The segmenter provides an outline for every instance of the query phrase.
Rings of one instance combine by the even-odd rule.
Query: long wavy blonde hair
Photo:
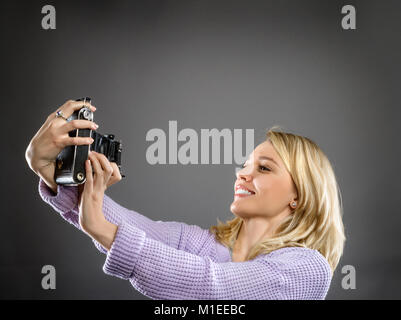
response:
[[[286,217],[277,229],[275,235],[269,239],[256,244],[250,251],[245,260],[251,260],[260,254],[267,254],[275,250],[285,247],[304,247],[317,250],[327,259],[333,274],[342,255],[345,241],[344,226],[342,221],[343,211],[341,192],[332,167],[327,157],[314,141],[308,138],[290,133],[283,132],[279,126],[274,126],[266,132],[266,139],[273,145],[291,176],[298,192],[298,200],[297,207],[292,214]],[[232,250],[233,245],[242,223],[242,218],[236,217],[223,223],[217,218],[218,225],[208,228],[215,236],[216,240]]]

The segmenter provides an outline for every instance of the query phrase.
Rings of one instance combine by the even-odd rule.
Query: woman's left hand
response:
[[[103,213],[103,200],[105,191],[113,174],[113,168],[110,162],[103,154],[91,151],[89,155],[89,159],[85,161],[86,179],[79,201],[79,222],[82,230],[94,238],[98,238],[107,223]]]

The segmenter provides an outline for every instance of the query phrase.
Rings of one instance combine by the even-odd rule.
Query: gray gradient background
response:
[[[144,154],[150,143],[144,139],[148,130],[159,127],[168,133],[168,120],[178,120],[178,129],[193,128],[199,133],[201,128],[255,128],[255,144],[262,141],[265,129],[277,123],[289,131],[309,137],[321,147],[333,164],[343,196],[345,229],[347,238],[344,253],[331,284],[327,299],[401,299],[400,207],[397,203],[400,192],[398,121],[400,117],[399,99],[401,3],[396,1],[204,1],[50,1],[57,9],[57,29],[49,32],[41,29],[41,11],[44,1],[1,1],[2,65],[2,129],[6,147],[2,160],[1,190],[3,205],[1,224],[0,298],[24,299],[149,299],[139,293],[126,281],[105,275],[101,269],[106,257],[96,250],[89,237],[75,229],[40,199],[37,189],[38,178],[27,166],[24,155],[28,143],[49,114],[68,99],[90,96],[98,109],[95,114],[100,133],[113,133],[124,142],[123,165],[127,179],[107,190],[107,194],[120,204],[156,220],[185,222],[207,228],[219,219],[226,220],[232,216],[229,207],[233,199],[235,165],[148,165]],[[341,6],[352,3],[357,8],[357,30],[345,31],[341,28]],[[356,267],[356,290],[344,290],[341,286],[341,267],[349,264]],[[55,265],[57,273],[56,290],[43,290],[41,268],[47,264]]]

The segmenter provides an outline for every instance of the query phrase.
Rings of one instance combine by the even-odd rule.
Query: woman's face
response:
[[[296,188],[290,175],[271,143],[266,141],[257,146],[246,161],[243,168],[237,174],[237,179],[234,186],[234,200],[229,208],[233,214],[242,218],[261,217],[273,217],[279,215],[286,215],[291,213],[290,203],[297,198]],[[250,195],[244,194],[238,194],[238,189],[239,185],[244,186],[255,194]]]

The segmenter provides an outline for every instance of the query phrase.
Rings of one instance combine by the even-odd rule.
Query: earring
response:
[[[294,203],[293,201],[291,205],[293,205],[291,206],[295,208],[296,204],[295,200]]]

